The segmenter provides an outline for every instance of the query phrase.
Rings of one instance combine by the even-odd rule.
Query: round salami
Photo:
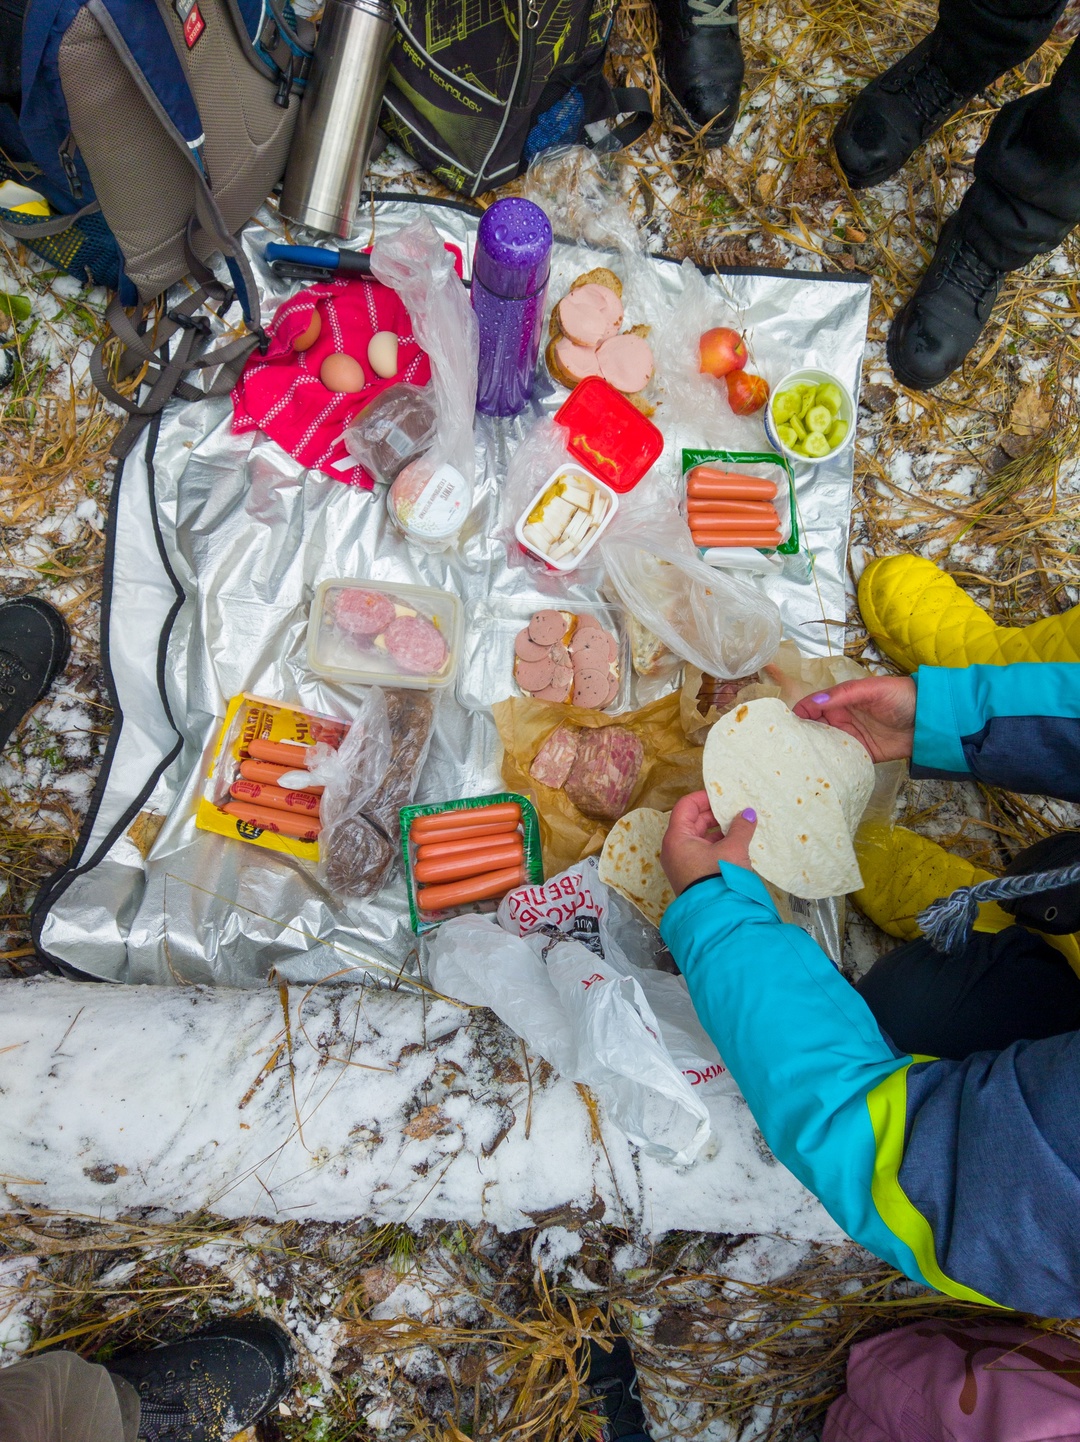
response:
[[[382,592],[353,588],[347,588],[338,593],[333,604],[333,619],[335,627],[352,641],[365,642],[385,631],[395,618],[395,608],[393,600]]]
[[[448,649],[444,638],[430,620],[421,616],[395,618],[385,629],[385,640],[389,654],[402,671],[417,675],[434,675],[441,671],[447,661]]]

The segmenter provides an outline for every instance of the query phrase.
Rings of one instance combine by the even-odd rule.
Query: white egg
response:
[[[375,334],[370,340],[367,353],[369,365],[379,377],[389,379],[396,375],[398,368],[398,337],[393,331],[382,331]]]

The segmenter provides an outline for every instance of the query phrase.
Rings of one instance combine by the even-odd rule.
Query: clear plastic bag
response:
[[[324,787],[320,805],[319,859],[316,872],[321,883],[336,891],[332,877],[335,859],[345,849],[355,845],[357,828],[364,824],[362,813],[379,789],[390,763],[393,743],[385,696],[382,690],[376,687],[367,691],[356,718],[337,749],[321,742],[310,750],[306,786],[320,785]]]
[[[433,385],[421,387],[404,382],[387,387],[357,417],[353,424],[344,434],[344,442],[351,455],[380,482],[390,485],[410,461],[427,454],[438,440],[438,414]]]
[[[517,545],[514,534],[516,523],[537,492],[557,468],[570,462],[571,458],[566,448],[567,431],[550,416],[545,416],[530,427],[510,458],[501,495],[500,518],[502,537],[510,544]],[[544,563],[530,554],[529,559],[543,569]]]
[[[473,434],[478,358],[478,329],[467,291],[457,275],[451,255],[429,221],[423,217],[375,244],[371,253],[371,270],[375,278],[398,293],[409,312],[415,336],[429,357],[432,375],[431,385],[437,417],[436,436],[422,461],[430,476],[442,475],[446,466],[462,478],[465,496],[457,495],[453,509],[463,522],[471,506],[475,466]],[[452,544],[454,532],[426,541],[410,530],[406,533],[427,551],[443,550]],[[345,447],[366,465],[363,452],[369,449],[362,434],[345,431]]]
[[[751,352],[745,369],[757,374],[752,332],[746,332],[735,308],[725,300],[688,259],[681,266],[682,290],[674,304],[663,310],[650,338],[656,362],[664,425],[678,436],[680,446],[758,451],[768,449],[761,411],[749,416],[736,415],[728,402],[726,382],[700,372],[699,345],[701,335],[712,328],[724,326],[742,332]]]
[[[647,1153],[675,1165],[686,1165],[710,1153],[711,1121],[703,1096],[738,1090],[695,1014],[684,978],[633,966],[619,947],[610,921],[618,900],[599,879],[596,857],[590,857],[543,885],[510,893],[500,905],[496,920],[474,916],[451,919],[430,936],[426,953],[427,976],[438,990],[468,1004],[487,1006],[564,1076],[591,1086],[611,1120]]]
[[[645,508],[622,507],[598,548],[610,589],[632,617],[676,655],[711,675],[730,678],[748,675],[772,659],[781,640],[781,620],[778,606],[751,586],[717,571],[701,561],[674,502],[657,498]]]
[[[548,566],[545,561],[519,545],[515,531],[516,523],[540,490],[561,467],[578,465],[566,449],[567,431],[550,416],[544,416],[530,427],[510,458],[501,498],[499,535],[507,547],[508,565],[526,566],[533,574],[537,589],[554,598],[564,597],[578,584],[598,586],[602,575],[596,545],[570,571],[559,571]]]
[[[594,249],[636,250],[642,248],[642,237],[619,185],[619,170],[586,145],[570,145],[543,150],[530,164],[525,178],[524,195],[545,211],[558,238],[582,243]]]

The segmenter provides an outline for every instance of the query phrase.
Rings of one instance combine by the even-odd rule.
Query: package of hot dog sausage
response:
[[[742,452],[726,450],[683,449],[682,456],[683,487],[681,508],[695,543],[707,563],[718,566],[739,566],[740,559],[768,554],[793,555],[799,551],[800,539],[792,469],[786,459],[777,452]]]
[[[322,787],[310,784],[305,775],[311,748],[321,742],[337,748],[348,730],[349,722],[244,693],[229,701],[196,815],[196,828],[317,863]]]
[[[539,824],[535,808],[526,796],[510,792],[434,804],[403,807],[399,815],[412,929],[419,935],[454,915],[495,911],[501,898],[518,886],[539,884],[543,879]]]

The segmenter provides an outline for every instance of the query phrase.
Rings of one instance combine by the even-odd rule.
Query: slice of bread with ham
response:
[[[653,408],[640,394],[653,375],[654,364],[646,326],[637,326],[623,333],[622,285],[616,274],[601,266],[578,277],[552,311],[545,360],[553,379],[570,390],[589,376],[601,375],[616,389],[629,397],[642,412],[651,415]]]

